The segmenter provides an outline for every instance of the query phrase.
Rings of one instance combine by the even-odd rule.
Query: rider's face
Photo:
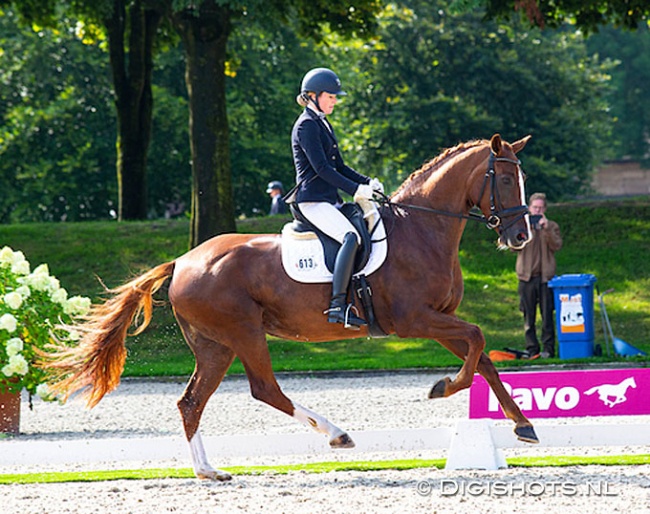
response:
[[[331,114],[338,100],[336,95],[325,92],[322,92],[318,98],[318,102],[321,109],[324,114],[327,115]]]

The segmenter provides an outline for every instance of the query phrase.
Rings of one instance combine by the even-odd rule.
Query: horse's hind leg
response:
[[[186,437],[189,442],[194,471],[198,478],[223,481],[231,479],[231,475],[224,471],[212,468],[208,461],[199,430],[199,425],[202,414],[209,399],[219,386],[234,359],[234,352],[225,346],[201,335],[181,317],[176,315],[179,324],[187,342],[195,356],[195,369],[182,396],[177,403],[183,423]]]
[[[354,443],[347,433],[340,429],[318,414],[290,400],[282,391],[274,376],[267,343],[263,332],[247,340],[246,352],[236,352],[244,366],[250,385],[252,396],[257,399],[293,417],[305,425],[320,433],[326,434],[329,438],[329,445],[335,448],[354,448]]]

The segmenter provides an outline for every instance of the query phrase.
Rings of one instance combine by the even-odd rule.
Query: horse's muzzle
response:
[[[500,234],[499,241],[501,245],[509,248],[515,250],[522,250],[531,239],[531,238],[527,231],[522,229],[505,231]]]

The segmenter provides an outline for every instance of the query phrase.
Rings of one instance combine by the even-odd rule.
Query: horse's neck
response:
[[[405,187],[398,191],[393,200],[397,202],[406,203],[457,214],[466,214],[471,206],[470,195],[472,184],[479,154],[480,148],[471,148],[440,163],[432,165],[430,169],[424,169]]]
[[[426,245],[432,251],[446,255],[451,258],[457,257],[459,246],[466,223],[467,221],[457,216],[466,213],[465,199],[461,192],[448,187],[443,181],[436,184],[435,191],[428,195],[416,194],[406,194],[398,199],[393,199],[394,202],[403,204],[395,221],[395,228],[397,232],[402,234],[400,246],[405,243],[409,244],[416,240],[418,245]],[[423,209],[411,208],[407,206],[415,206]]]
[[[424,169],[392,198],[393,202],[421,207],[444,212],[429,212],[423,210],[404,208],[403,213],[396,222],[404,234],[407,241],[412,239],[413,234],[418,234],[417,241],[427,241],[429,246],[453,259],[457,257],[459,245],[467,220],[459,219],[458,215],[466,215],[471,207],[470,194],[474,172],[478,164],[478,149],[473,148],[446,161],[434,166],[430,170]]]

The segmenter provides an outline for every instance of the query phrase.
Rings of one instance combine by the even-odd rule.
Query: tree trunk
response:
[[[112,16],[104,21],[108,35],[110,59],[114,82],[118,129],[117,140],[117,171],[119,198],[118,220],[147,219],[147,209],[146,160],[151,137],[153,98],[152,94],[153,42],[162,17],[162,13],[144,8],[142,0],[115,0]],[[128,46],[128,58],[125,52]]]
[[[228,122],[226,106],[226,83],[225,68],[227,41],[231,31],[230,12],[226,7],[216,5],[214,1],[210,0],[202,3],[197,13],[189,10],[180,11],[174,15],[174,22],[183,42],[186,58],[186,80],[190,110],[189,126],[192,161],[192,190],[190,246],[194,247],[217,234],[236,231],[232,188]]]

